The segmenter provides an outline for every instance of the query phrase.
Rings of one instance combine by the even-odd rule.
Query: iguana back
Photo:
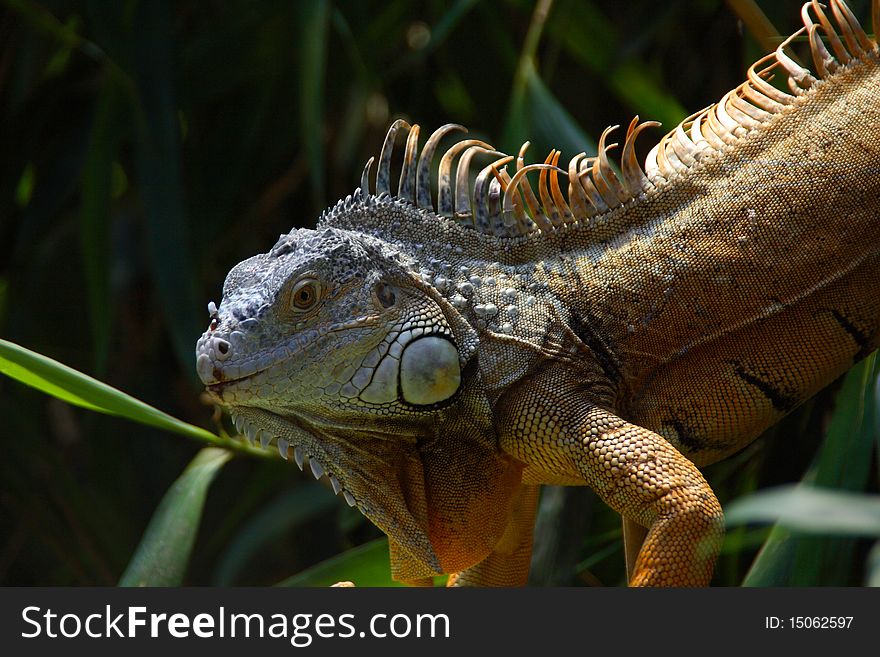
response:
[[[669,181],[608,217],[608,224],[624,224],[609,241],[572,255],[578,284],[553,276],[551,286],[616,358],[619,382],[616,410],[626,419],[660,433],[698,464],[707,464],[734,452],[876,348],[880,334],[880,218],[880,74],[875,51],[805,91],[739,137],[669,177]]]

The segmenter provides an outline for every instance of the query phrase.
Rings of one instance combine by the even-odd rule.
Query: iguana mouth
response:
[[[213,375],[217,382],[205,386],[205,390],[212,399],[214,403],[224,406],[228,406],[234,399],[226,394],[240,388],[246,388],[248,383],[269,369],[268,367],[245,375],[234,378],[224,378],[222,369],[218,368],[214,368]]]
[[[270,368],[266,368],[235,378],[222,378],[223,371],[219,368],[215,368],[213,373],[215,379],[219,379],[217,383],[211,384],[206,386],[206,390],[219,396],[223,390],[230,386],[247,381],[254,378]]]
[[[217,333],[211,328],[200,337],[196,346],[196,366],[197,372],[209,391],[214,392],[221,390],[223,385],[244,381],[260,374],[283,362],[295,357],[313,344],[315,340],[331,333],[357,328],[369,327],[376,321],[376,316],[365,316],[328,327],[303,332],[294,336],[290,341],[242,362],[229,361],[236,349],[231,335],[225,337]],[[230,376],[232,368],[236,373]]]

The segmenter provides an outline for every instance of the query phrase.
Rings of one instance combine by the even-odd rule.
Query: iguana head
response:
[[[395,575],[402,579],[461,570],[484,558],[504,530],[508,501],[521,476],[511,459],[497,451],[488,405],[476,380],[477,333],[445,293],[440,266],[428,277],[424,249],[407,239],[383,239],[378,231],[351,228],[405,223],[435,230],[442,218],[396,196],[358,192],[324,214],[317,230],[296,230],[282,236],[269,251],[241,262],[227,274],[221,305],[209,304],[210,326],[196,344],[197,372],[215,401],[230,412],[240,432],[267,449],[274,445],[286,459],[291,454],[301,469],[307,460],[316,478],[326,474],[335,491],[356,506],[395,541]]]
[[[211,307],[211,325],[198,344],[197,365],[199,374],[212,393],[234,412],[239,405],[308,418],[313,423],[362,425],[365,417],[374,416],[377,422],[396,415],[403,417],[438,408],[453,399],[461,385],[461,370],[473,347],[462,351],[443,309],[411,272],[403,255],[368,237],[344,230],[325,228],[319,231],[297,230],[282,237],[268,253],[249,258],[232,269],[225,282],[220,308]]]

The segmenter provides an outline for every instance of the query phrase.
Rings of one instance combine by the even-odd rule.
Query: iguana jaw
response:
[[[342,496],[350,506],[356,507],[379,528],[395,540],[426,574],[440,574],[445,571],[429,537],[428,514],[423,468],[415,441],[411,436],[389,435],[328,426],[321,418],[311,418],[311,423],[299,418],[287,418],[267,410],[244,406],[229,407],[238,429],[265,449],[276,448],[285,459],[292,457],[301,470],[308,467],[316,479],[327,478],[336,494]]]
[[[452,406],[434,411],[435,421],[423,423],[362,422],[358,426],[341,419],[299,411],[294,415],[285,415],[238,403],[225,405],[240,432],[267,449],[277,449],[286,459],[291,457],[303,469],[306,463],[317,478],[327,477],[335,492],[358,509],[393,540],[392,569],[395,578],[406,580],[463,570],[484,558],[497,542],[506,525],[510,501],[521,480],[521,465],[498,451],[488,428],[464,419],[473,416],[473,406],[486,403],[474,395],[476,368],[474,363],[465,372],[464,388]],[[461,453],[453,468],[447,460],[451,453]]]

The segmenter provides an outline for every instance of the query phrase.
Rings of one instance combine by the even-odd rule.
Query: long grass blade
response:
[[[805,485],[791,485],[763,491],[731,504],[726,513],[726,522],[730,525],[758,522],[777,522],[784,527],[802,532],[851,536],[874,536],[880,538],[880,496],[817,488]]]
[[[221,468],[232,457],[228,451],[212,448],[202,449],[165,494],[154,514],[135,553],[120,580],[119,585],[128,587],[141,586],[179,586],[183,580],[195,540],[209,486]]]
[[[94,411],[123,418],[165,430],[220,447],[264,456],[267,452],[248,446],[243,443],[216,435],[202,428],[182,421],[117,389],[52,359],[0,338],[0,372],[20,382],[71,404]]]
[[[870,456],[875,440],[874,436],[876,405],[877,357],[873,354],[860,363],[847,374],[837,398],[837,407],[831,419],[824,444],[801,481],[809,485],[853,491],[864,491],[870,472]],[[773,529],[742,583],[747,586],[813,585],[844,584],[851,567],[855,544],[851,538],[806,536],[785,526],[777,525]],[[819,527],[819,519],[815,518],[815,527]]]
[[[218,586],[229,586],[235,584],[238,576],[255,557],[270,544],[276,542],[306,523],[340,505],[342,500],[337,499],[323,485],[312,482],[299,487],[284,494],[272,503],[267,505],[241,526],[240,530],[228,543],[220,557],[213,583]]]
[[[308,162],[314,209],[319,212],[325,205],[325,171],[324,132],[322,128],[324,124],[323,86],[327,61],[327,42],[330,13],[328,1],[324,0],[308,0],[300,3],[300,51],[301,63],[299,69],[300,131]]]
[[[162,307],[167,317],[173,345],[180,361],[187,366],[185,371],[196,377],[192,361],[193,338],[202,324],[199,311],[203,306],[196,292],[193,264],[196,259],[190,251],[181,175],[179,124],[174,84],[174,53],[170,3],[163,0],[138,3],[135,12],[134,48],[136,96],[134,104],[136,135],[134,147],[138,185],[146,216],[146,230],[151,268]]]
[[[110,284],[111,251],[110,246],[110,219],[113,164],[117,154],[122,128],[123,93],[115,76],[109,73],[105,77],[99,95],[83,170],[82,199],[80,214],[80,244],[82,248],[95,353],[95,369],[99,374],[105,371],[108,356],[111,327],[112,307]]]

